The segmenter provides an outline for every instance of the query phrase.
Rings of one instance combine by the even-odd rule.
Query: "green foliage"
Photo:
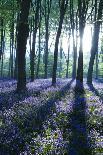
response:
[[[7,27],[8,23],[10,26],[12,22],[15,22],[16,18],[16,13],[18,12],[17,1],[15,0],[1,0],[0,3],[0,17],[3,18],[4,24],[4,28]],[[13,18],[13,12],[15,16]]]

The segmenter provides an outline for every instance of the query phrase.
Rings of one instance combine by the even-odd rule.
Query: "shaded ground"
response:
[[[16,81],[14,80],[10,81],[9,79],[9,81],[5,81],[1,80],[0,87],[0,110],[10,109],[8,108],[10,108],[18,102],[26,100],[27,102],[27,99],[30,103],[30,99],[39,95],[41,91],[45,90],[50,87],[51,87],[51,79],[46,80],[44,79],[40,80],[41,79],[37,80],[33,81],[35,82],[31,82],[27,84],[28,91],[24,92],[26,93],[22,93],[18,94],[16,91]],[[65,79],[61,81],[59,78],[57,81],[57,85],[58,89],[65,85],[69,82],[69,80],[65,80]]]
[[[37,80],[37,84],[32,82],[31,87],[28,83],[28,87],[31,93],[28,97],[26,93],[24,96],[17,100],[12,104],[13,100],[11,102],[9,108],[8,106],[3,109],[5,98],[2,97],[3,94],[1,94],[1,100],[2,106],[0,116],[0,144],[1,150],[0,155],[7,154],[15,154],[24,155],[22,154],[49,155],[81,155],[103,155],[103,132],[102,128],[103,124],[103,92],[103,84],[101,83],[94,82],[94,86],[88,86],[84,81],[84,91],[79,91],[75,89],[75,81],[67,80],[62,80],[58,79],[56,88],[51,87],[51,80]],[[6,101],[8,105],[8,99],[12,96],[7,94],[8,98],[7,97]],[[36,90],[35,92],[39,90],[39,94],[35,95],[34,91],[31,90]],[[16,82],[13,86],[15,91]],[[5,86],[2,86],[2,92],[5,87]],[[4,91],[4,97],[6,94]],[[8,82],[6,86],[7,87]]]

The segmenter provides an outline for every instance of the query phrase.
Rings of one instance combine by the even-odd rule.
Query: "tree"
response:
[[[18,66],[17,65],[18,69],[18,74],[17,87],[17,91],[24,90],[26,89],[26,75],[25,64],[25,60],[26,48],[27,38],[29,34],[29,29],[28,20],[30,5],[31,0],[22,0],[20,3],[20,17],[17,24],[18,24],[18,28],[17,41],[17,54],[18,60],[17,58],[18,64],[17,62]]]
[[[38,78],[39,74],[40,63],[41,51],[41,1],[40,3],[39,16],[39,39],[38,37],[39,41],[38,40],[39,43],[38,56],[37,69],[36,74],[36,78]]]
[[[45,73],[44,78],[47,78],[47,73],[48,59],[48,47],[49,33],[49,22],[50,12],[52,0],[45,0],[45,31],[46,29],[45,38]]]
[[[70,20],[72,33],[73,43],[73,65],[72,78],[75,79],[76,77],[76,67],[77,55],[77,51],[76,44],[75,39],[76,41],[75,37],[75,33],[74,35],[75,28],[77,24],[77,21],[75,25],[75,21],[74,17],[75,19],[74,14],[74,5],[73,0],[70,0]]]
[[[79,82],[83,83],[83,40],[84,30],[85,26],[86,18],[88,7],[89,0],[87,1],[85,0],[81,1],[83,0],[78,0],[78,10],[79,24],[79,28],[80,42],[79,52],[78,63],[77,74],[77,78],[76,76],[77,84]]]
[[[14,0],[13,1],[13,2],[12,6],[13,4],[12,9],[13,9],[12,16],[12,21],[10,25],[10,64],[9,62],[10,66],[10,71],[11,75],[10,73],[12,79],[14,76],[14,67],[13,69],[14,63]]]
[[[55,86],[56,84],[56,73],[57,67],[58,53],[58,48],[59,40],[61,33],[63,21],[66,10],[68,4],[68,0],[61,0],[60,3],[61,1],[60,6],[60,13],[59,26],[57,32],[55,44],[54,53],[54,62],[53,66],[52,81],[52,85]]]
[[[98,13],[97,19],[98,20],[94,21],[94,30],[92,40],[91,54],[90,58],[88,71],[87,78],[87,82],[88,84],[92,84],[92,80],[93,68],[95,58],[96,54],[96,53],[98,50],[98,43],[99,37],[100,27],[103,11],[103,0],[100,0],[99,4]]]
[[[69,32],[68,45],[68,54],[66,62],[67,64],[66,74],[66,78],[70,77],[69,76],[69,70],[68,72],[69,67],[69,63],[70,51],[70,36],[71,34]]]
[[[4,30],[3,25],[4,27],[4,21],[2,17],[1,19],[1,38],[0,49],[0,53],[1,67],[1,78],[3,75],[3,63],[4,57],[3,59],[4,49]]]
[[[41,5],[39,5],[41,1],[42,0],[36,0],[36,6],[35,17],[34,21],[35,19],[34,23],[33,32],[33,36],[32,49],[30,52],[30,65],[31,77],[31,81],[34,81],[34,78],[35,74],[34,76],[35,66],[35,55],[36,57],[35,51],[36,37],[38,26],[39,13],[39,9],[40,7],[39,6]]]

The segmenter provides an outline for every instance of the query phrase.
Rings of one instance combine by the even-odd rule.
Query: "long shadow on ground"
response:
[[[86,100],[84,96],[84,88],[79,89],[75,88],[74,93],[75,100],[73,106],[73,111],[71,117],[71,131],[72,133],[70,139],[69,151],[69,155],[90,155],[92,154],[90,144],[88,137],[87,129],[86,116]]]
[[[36,91],[32,92],[28,91],[30,92],[27,91],[19,93],[17,93],[17,92],[13,90],[14,91],[3,93],[0,94],[0,110],[5,110],[6,108],[6,110],[12,107],[16,102],[22,101],[26,98],[25,97],[27,98],[33,95],[34,96],[35,96],[39,95],[40,91]]]
[[[0,93],[0,110],[5,110],[6,109],[7,110],[11,108],[14,104],[20,101],[20,102],[24,100],[26,98],[33,96],[33,97],[38,96],[43,89],[46,89],[52,86],[50,84],[44,87],[42,87],[36,90],[31,90],[33,89],[29,90],[28,89],[23,92],[22,90],[22,92],[18,92],[15,90],[13,90],[9,92]]]
[[[7,110],[11,108],[14,104],[20,101],[21,102],[26,98],[33,96],[33,97],[37,96],[36,97],[40,94],[41,91],[46,89],[50,87],[51,87],[51,83],[46,84],[48,85],[43,85],[42,87],[42,85],[36,88],[32,89],[27,89],[26,91],[22,92],[18,92],[15,90],[14,90],[3,92],[0,93],[0,110],[5,110],[5,109]],[[4,90],[4,87],[6,88],[5,89],[8,88],[14,86],[12,85],[16,85],[16,82],[15,81],[12,83],[13,84],[8,86],[8,80],[7,82],[6,80],[5,85],[4,83],[1,88],[3,88]],[[59,86],[59,83],[58,84]]]
[[[103,103],[103,95],[99,93],[98,89],[97,91],[98,87],[97,89],[92,85],[94,84],[88,84],[89,89],[97,96],[101,99],[99,100],[102,100]]]
[[[19,135],[18,133],[15,134],[19,136],[14,137],[16,136],[14,134],[12,141],[12,143],[7,145],[8,144],[4,144],[5,142],[3,141],[1,145],[0,153],[2,153],[2,155],[6,155],[4,154],[11,155],[15,155],[20,154],[20,151],[25,151],[25,146],[26,144],[25,137],[29,137],[29,135],[31,139],[32,137],[32,133],[36,132],[39,133],[42,131],[42,124],[45,120],[46,122],[47,117],[50,115],[53,110],[55,110],[55,104],[56,100],[57,100],[64,96],[66,93],[71,87],[71,85],[74,80],[71,80],[67,85],[62,88],[61,89],[58,93],[58,94],[54,95],[56,96],[51,98],[44,104],[40,105],[40,107],[36,108],[36,114],[35,111],[31,113],[32,114],[28,116],[27,121],[26,119],[23,125],[22,123],[23,127],[23,133],[20,131],[19,131]],[[9,136],[8,134],[4,133],[4,136]],[[9,132],[10,136],[11,136],[13,135],[10,134]],[[22,130],[20,129],[19,129],[18,130]],[[10,133],[10,130],[9,131]]]

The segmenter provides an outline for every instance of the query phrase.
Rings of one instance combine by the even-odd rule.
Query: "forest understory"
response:
[[[75,86],[77,81],[70,79],[57,79],[57,83],[56,87],[51,86],[52,82],[51,79],[38,79],[33,82],[27,83],[27,89],[25,92],[17,93],[16,90],[16,80],[0,80],[0,155],[103,155],[103,93],[103,84],[95,80],[93,81],[93,85],[87,85],[84,78],[84,87],[78,90]]]

